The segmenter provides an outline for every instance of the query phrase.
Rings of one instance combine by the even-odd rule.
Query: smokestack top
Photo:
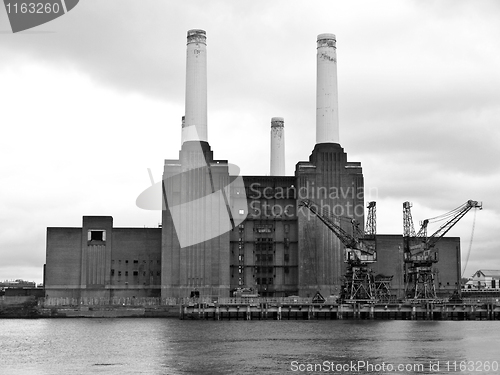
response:
[[[326,33],[324,34],[319,34],[317,38],[317,75],[316,118],[316,144],[327,143],[339,143],[338,99],[337,86],[337,68],[336,45],[336,36],[333,34]]]
[[[324,47],[332,47],[336,48],[336,36],[333,34],[329,33],[325,33],[323,34],[319,34],[317,38],[317,48]]]
[[[187,44],[194,43],[201,43],[206,44],[206,32],[205,30],[197,29],[192,29],[187,32]]]
[[[284,131],[284,118],[280,117],[271,117],[271,150],[270,171],[271,176],[285,176],[285,154]]]
[[[185,108],[185,120],[182,135],[182,143],[189,141],[201,141],[208,142],[207,135],[207,64],[206,41],[206,33],[204,30],[194,29],[187,32],[186,61],[186,85]]]
[[[271,127],[284,127],[284,118],[280,117],[273,117],[271,120]]]

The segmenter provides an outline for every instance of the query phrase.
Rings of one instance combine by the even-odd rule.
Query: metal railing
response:
[[[233,297],[229,298],[217,297],[183,298],[174,298],[144,297],[140,298],[126,297],[101,298],[95,297],[84,297],[78,298],[60,297],[38,298],[38,306],[43,307],[58,307],[97,306],[109,306],[118,307],[122,306],[131,307],[135,306],[138,307],[172,306],[200,304],[209,305],[215,304],[228,305],[263,304],[287,304],[291,305],[312,304],[311,298],[291,297],[260,297],[256,298],[244,297]],[[466,304],[470,305],[489,304],[500,305],[500,297],[485,297],[479,298],[464,298],[456,304]],[[0,304],[3,305],[27,302],[36,298],[32,297],[5,297],[0,297]],[[379,304],[412,303],[417,303],[432,302],[428,300],[410,300],[404,301],[393,299],[388,300],[381,300],[373,301]],[[454,303],[446,299],[437,299],[433,302],[444,303]],[[324,304],[337,304],[337,300],[327,299]],[[351,301],[345,301],[342,303],[348,303]]]
[[[166,298],[144,297],[140,298],[126,297],[114,297],[110,298],[96,297],[83,297],[79,298],[59,297],[51,297],[47,298],[40,298],[38,301],[38,305],[43,307],[66,306],[123,306],[135,306],[139,307],[158,306],[174,306],[179,304],[179,299],[173,298]]]
[[[500,305],[500,297],[478,297],[474,298],[463,298],[462,301],[463,304],[472,305],[476,304],[477,305],[489,304]]]
[[[35,301],[35,297],[33,296],[0,296],[0,305],[9,305],[20,304],[25,303],[29,301]]]

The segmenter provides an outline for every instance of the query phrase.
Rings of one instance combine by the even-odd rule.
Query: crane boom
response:
[[[417,251],[416,247],[411,251],[415,254],[432,249],[443,236],[468,213],[471,209],[475,208],[482,209],[482,203],[473,200],[469,200],[462,205],[449,212],[431,219],[426,219],[422,221],[421,227],[416,237],[420,239],[420,251]],[[427,236],[427,227],[429,223],[437,222],[445,220],[447,221],[438,228],[431,236]]]
[[[455,209],[444,215],[444,218],[451,217],[448,221],[441,225],[441,226],[437,231],[427,238],[428,248],[433,247],[447,232],[473,208],[482,209],[482,204],[477,201],[469,200],[467,202]],[[427,223],[428,222],[434,219],[426,219]]]
[[[318,205],[307,199],[302,201],[298,204],[307,208],[337,236],[344,246],[344,261],[347,265],[346,272],[344,276],[344,283],[342,287],[341,299],[344,301],[356,302],[357,301],[373,301],[378,298],[390,296],[390,280],[393,278],[380,279],[376,279],[368,265],[376,261],[375,240],[375,235],[367,236],[359,229],[359,223],[354,219],[350,219],[353,231],[352,235],[347,232],[335,222],[327,207],[323,207],[319,210]],[[374,201],[372,207],[375,207]]]
[[[368,255],[374,255],[375,251],[364,244],[363,241],[348,233],[342,228],[337,224],[334,221],[330,216],[330,214],[323,208],[321,213],[318,209],[318,205],[310,200],[306,199],[301,201],[300,205],[307,208],[317,217],[336,235],[346,248],[352,249]],[[352,224],[354,229],[357,223],[354,219],[350,219]]]

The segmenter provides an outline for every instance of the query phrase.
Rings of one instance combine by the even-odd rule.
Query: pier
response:
[[[498,300],[486,301],[472,301],[452,302],[444,300],[432,302],[421,300],[383,302],[359,301],[348,303],[312,303],[310,299],[264,298],[253,299],[237,298],[228,298],[213,302],[205,301],[190,301],[180,305],[180,319],[221,320],[340,320],[344,319],[371,320],[500,320],[500,304]]]

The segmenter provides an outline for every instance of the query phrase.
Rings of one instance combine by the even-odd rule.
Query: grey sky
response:
[[[402,233],[402,201],[413,201],[415,222],[447,212],[470,199],[483,200],[485,209],[477,214],[472,252],[466,276],[481,268],[500,269],[500,253],[494,237],[500,226],[500,203],[497,197],[500,184],[500,78],[499,3],[495,1],[241,1],[174,1],[84,0],[65,16],[27,32],[10,34],[5,10],[0,8],[0,105],[2,115],[0,208],[0,279],[21,277],[41,282],[45,251],[46,226],[80,226],[82,215],[113,215],[116,226],[158,226],[160,213],[140,210],[134,200],[150,184],[147,168],[151,168],[157,181],[161,178],[163,159],[177,157],[180,146],[180,120],[184,110],[185,45],[187,29],[200,28],[207,31],[208,67],[208,137],[216,158],[227,159],[241,168],[242,175],[269,174],[269,137],[271,116],[285,117],[287,175],[293,175],[295,163],[308,159],[315,142],[316,35],[329,32],[337,35],[340,129],[341,142],[350,160],[362,162],[369,199],[377,200],[379,233]],[[468,249],[474,214],[469,213],[449,234],[462,237],[463,260]]]

